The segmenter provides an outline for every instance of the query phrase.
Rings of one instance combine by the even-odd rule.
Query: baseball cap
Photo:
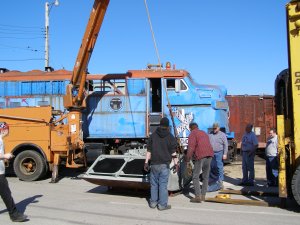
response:
[[[219,128],[219,124],[218,123],[214,123],[213,126],[213,128]]]
[[[194,126],[198,127],[198,124],[196,122],[192,122],[189,124],[189,128],[193,127]]]

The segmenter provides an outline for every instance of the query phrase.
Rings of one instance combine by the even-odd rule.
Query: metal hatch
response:
[[[140,149],[136,149],[128,150],[128,152],[123,155],[100,155],[91,166],[83,176],[82,178],[87,181],[95,184],[100,185],[114,187],[136,188],[141,189],[150,189],[149,178],[150,174],[143,170],[145,159],[146,151],[145,147]]]
[[[92,165],[82,177],[85,180],[94,184],[105,186],[114,187],[132,188],[145,190],[150,189],[150,173],[143,170],[145,159],[146,149],[134,149],[130,150],[126,154],[122,155],[100,155]],[[168,185],[168,191],[177,191],[181,190],[183,186],[187,185],[191,180],[191,174],[187,176],[186,164],[181,156],[180,163],[180,169],[178,173],[174,170],[174,166],[171,162],[170,167],[170,173]]]

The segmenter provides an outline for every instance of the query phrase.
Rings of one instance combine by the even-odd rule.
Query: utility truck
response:
[[[21,180],[28,181],[36,180],[43,177],[48,170],[52,171],[52,182],[57,181],[58,167],[63,160],[65,163],[66,167],[77,168],[86,166],[86,159],[84,149],[82,126],[82,111],[85,106],[85,100],[84,92],[86,80],[88,62],[92,53],[109,1],[110,0],[95,0],[86,29],[73,70],[70,82],[67,86],[64,98],[64,106],[65,112],[53,110],[51,106],[29,107],[21,107],[5,109],[0,109],[0,120],[9,124],[10,128],[10,134],[5,138],[6,152],[10,152],[15,155],[13,165],[15,173]]]

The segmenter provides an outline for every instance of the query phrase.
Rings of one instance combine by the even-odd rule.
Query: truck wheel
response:
[[[300,164],[295,171],[295,172],[292,179],[292,192],[295,199],[299,206],[300,204]]]
[[[14,161],[14,171],[18,178],[24,181],[33,181],[37,180],[45,175],[47,171],[47,167],[45,159],[38,153],[29,149],[18,154]]]

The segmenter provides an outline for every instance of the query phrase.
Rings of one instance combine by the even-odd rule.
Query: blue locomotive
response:
[[[83,134],[86,145],[88,162],[92,162],[99,155],[104,153],[123,154],[130,149],[141,148],[145,145],[150,134],[156,129],[162,116],[166,116],[173,122],[171,130],[178,136],[183,147],[186,148],[189,131],[188,126],[190,122],[197,122],[200,129],[210,133],[213,122],[219,122],[222,131],[226,133],[229,141],[229,151],[228,160],[233,160],[236,153],[236,147],[233,139],[235,134],[229,130],[228,123],[229,107],[225,98],[227,91],[225,87],[213,85],[201,85],[196,83],[187,71],[157,68],[155,69],[150,68],[143,70],[132,70],[122,74],[88,75],[86,87],[86,107],[83,113]],[[71,71],[59,70],[51,72],[35,71],[24,72],[1,70],[0,79],[0,108],[13,107],[40,106],[51,105],[54,109],[63,110],[63,98],[66,86],[69,82],[71,75]]]

